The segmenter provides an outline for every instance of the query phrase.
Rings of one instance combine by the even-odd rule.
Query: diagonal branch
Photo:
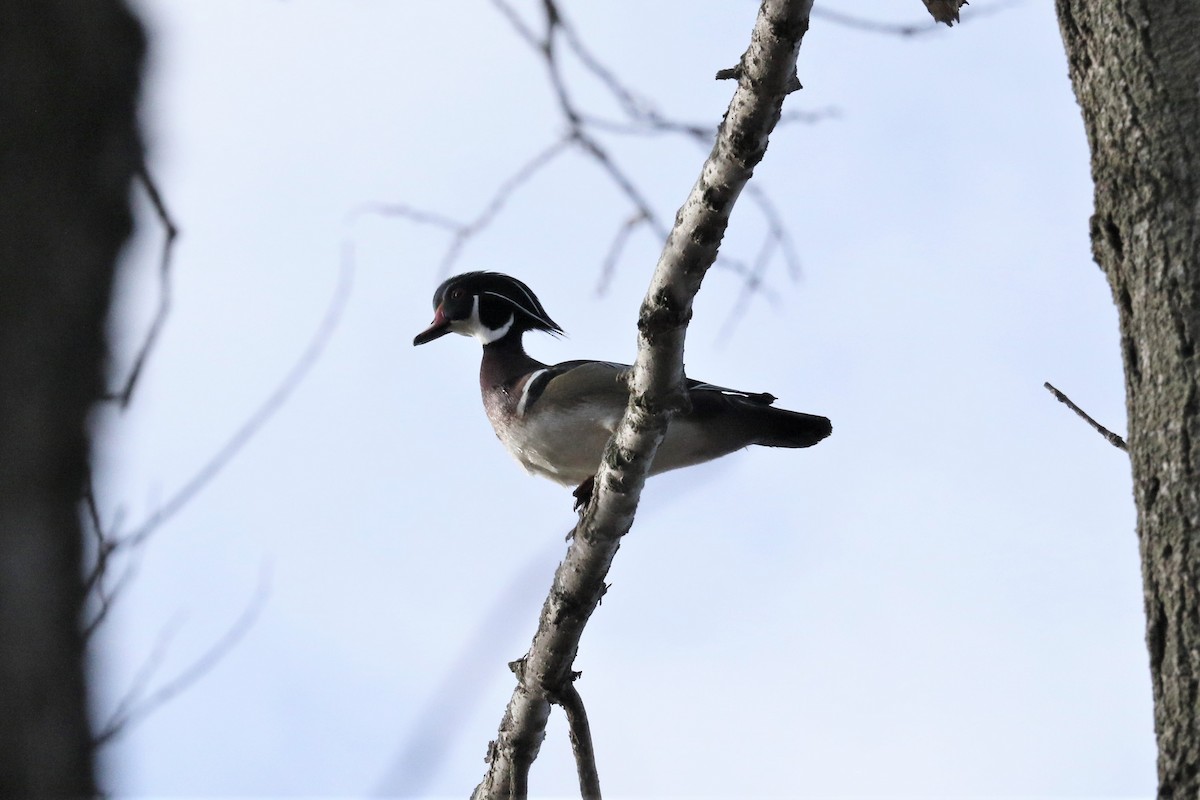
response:
[[[129,374],[120,390],[105,394],[105,400],[116,401],[122,409],[128,407],[139,378],[169,314],[171,299],[170,271],[175,242],[179,232],[166,207],[165,201],[151,177],[143,160],[137,166],[135,174],[144,189],[165,232],[159,260],[159,296],[158,305],[148,330],[139,349]]]
[[[469,241],[489,226],[520,187],[547,166],[573,143],[573,136],[567,135],[547,146],[503,181],[481,211],[469,222],[460,222],[440,214],[413,207],[403,203],[375,202],[363,205],[351,214],[351,218],[364,214],[376,214],[381,216],[402,217],[417,223],[430,225],[450,231],[452,236],[439,265],[439,275],[448,275]]]
[[[1084,411],[1067,396],[1050,383],[1045,381],[1044,386],[1057,400],[1066,405],[1098,432],[1111,444],[1121,450],[1128,451],[1127,443],[1122,437],[1104,427]]]
[[[796,57],[809,20],[811,0],[763,0],[747,50],[742,57],[738,85],[701,173],[677,216],[640,310],[638,355],[630,377],[630,398],[625,414],[609,445],[595,482],[595,491],[576,526],[567,554],[557,570],[529,652],[517,665],[518,682],[488,754],[489,769],[472,796],[478,798],[524,797],[529,766],[540,750],[551,702],[571,680],[571,670],[585,624],[605,591],[604,580],[624,534],[630,529],[648,471],[673,413],[686,401],[682,388],[684,337],[700,282],[715,260],[735,202],[766,150],[769,135],[780,119],[782,103],[796,83]]]
[[[199,494],[254,437],[257,433],[278,411],[289,398],[321,356],[339,322],[349,295],[353,273],[353,249],[348,241],[343,247],[342,262],[338,278],[338,284],[322,319],[305,349],[283,379],[263,402],[200,469],[156,510],[129,533],[115,542],[115,546],[122,549],[137,547]]]
[[[251,630],[266,601],[269,591],[269,574],[265,567],[260,572],[259,583],[255,593],[241,614],[222,636],[199,657],[180,673],[143,698],[141,694],[164,658],[168,646],[178,626],[178,621],[167,628],[135,679],[129,694],[119,703],[115,712],[93,739],[93,747],[99,748],[121,735],[132,725],[189,688],[214,669]]]

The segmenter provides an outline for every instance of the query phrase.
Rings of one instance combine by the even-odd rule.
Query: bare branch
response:
[[[518,188],[550,163],[570,145],[573,137],[567,136],[553,143],[541,151],[502,182],[489,201],[474,219],[464,223],[445,216],[400,203],[375,202],[364,205],[351,214],[351,218],[364,214],[406,218],[414,222],[431,225],[451,231],[453,235],[439,265],[439,274],[446,275],[457,261],[464,247],[471,239],[489,226]]]
[[[814,8],[813,17],[822,19],[847,28],[873,33],[904,37],[913,37],[932,33],[939,30],[937,23],[944,22],[948,27],[959,21],[959,7],[967,4],[965,0],[924,0],[925,7],[934,18],[934,24],[930,24],[926,21],[911,23],[895,23],[881,22],[832,10],[823,6]],[[1018,0],[998,0],[990,4],[973,10],[967,21],[976,20],[1006,10],[1017,4]]]
[[[128,376],[120,391],[106,393],[103,399],[118,402],[122,408],[128,407],[138,380],[151,351],[157,340],[168,315],[170,306],[170,269],[175,241],[178,235],[178,229],[167,211],[164,200],[151,177],[143,160],[137,166],[135,175],[146,191],[164,231],[164,236],[159,265],[159,300],[157,309]]]
[[[604,148],[594,139],[581,132],[577,136],[577,141],[582,148],[593,157],[596,162],[610,177],[638,212],[662,239],[668,235],[668,229],[660,222],[649,203],[626,173],[619,167]]]
[[[142,699],[138,699],[159,667],[169,644],[181,623],[178,619],[165,629],[152,652],[138,673],[128,694],[118,705],[117,709],[93,739],[93,746],[99,748],[124,732],[130,726],[162,706],[192,686],[205,676],[228,655],[253,627],[269,593],[269,572],[264,566],[254,595],[238,618],[214,644],[188,667]]]
[[[751,273],[743,279],[741,289],[727,316],[720,333],[720,338],[725,339],[731,336],[738,322],[744,318],[751,296],[758,292],[765,292],[773,302],[778,299],[774,292],[764,287],[765,274],[773,256],[781,242],[781,238],[768,234],[763,242],[759,253],[751,267]]]
[[[818,6],[813,9],[813,16],[848,28],[875,33],[881,33],[905,37],[931,33],[937,30],[936,24],[932,25],[925,21],[918,23],[887,23],[860,17],[833,10],[823,6]]]
[[[95,552],[84,585],[84,595],[95,604],[96,609],[93,618],[83,624],[83,637],[88,640],[109,613],[115,601],[134,574],[136,565],[131,563],[125,568],[112,589],[106,587],[105,580],[108,576],[111,558],[118,548],[118,542],[104,526],[95,497],[94,481],[90,465],[88,465],[84,483],[83,501],[87,514],[86,519],[94,541]],[[119,527],[120,515],[119,511],[113,522],[113,529]]]
[[[139,699],[160,667],[172,642],[182,625],[184,619],[182,614],[176,613],[160,630],[151,649],[135,673],[128,690],[118,703],[108,722],[103,726],[94,740],[94,745],[98,747],[116,735],[130,711],[137,707]]]
[[[362,205],[349,214],[349,221],[353,221],[360,216],[371,214],[381,216],[391,216],[402,217],[419,224],[424,224],[442,228],[456,233],[467,227],[467,224],[438,213],[416,208],[406,204],[393,202],[370,202]]]
[[[595,137],[588,132],[588,127],[620,133],[677,133],[690,137],[707,148],[712,146],[715,128],[681,122],[664,117],[649,101],[636,95],[586,47],[580,37],[553,0],[543,0],[542,5],[545,17],[545,34],[540,39],[505,0],[491,0],[517,32],[544,60],[551,86],[567,126],[571,140],[605,172],[659,238],[665,239],[669,230],[634,181]],[[607,121],[583,112],[573,100],[563,75],[556,41],[560,34],[570,51],[609,91],[628,119],[627,123]],[[743,277],[751,275],[751,269],[739,260],[720,255],[718,265]],[[774,231],[775,221],[767,220],[773,235],[782,236],[784,231]],[[602,274],[599,284],[605,287],[612,277]],[[608,269],[616,265],[607,258],[601,268]],[[789,86],[793,89],[800,87],[796,79]],[[616,237],[624,243],[619,231]]]
[[[531,646],[518,671],[518,682],[489,752],[489,768],[473,795],[476,799],[525,796],[528,767],[540,749],[552,697],[560,696],[569,681],[583,628],[605,590],[604,580],[622,538],[631,526],[646,476],[672,415],[687,400],[683,390],[683,339],[701,279],[714,262],[735,201],[766,151],[769,135],[779,120],[782,103],[794,86],[797,53],[808,23],[811,0],[763,0],[748,49],[742,58],[743,72],[713,147],[668,237],[639,315],[639,348],[630,379],[630,400],[622,420],[606,450],[593,493],[581,516],[563,562],[558,567]]]
[[[207,463],[148,518],[116,543],[119,548],[136,547],[185,506],[222,470],[278,411],[289,398],[321,356],[340,320],[352,285],[353,269],[353,247],[347,241],[343,247],[342,260],[336,289],[324,316],[307,346],[290,370],[267,398],[245,421]]]
[[[579,677],[579,673],[573,673],[571,680],[564,685],[554,699],[563,708],[568,720],[569,733],[578,773],[581,796],[584,800],[600,800],[601,792],[591,732],[585,707],[574,682]]]
[[[83,631],[85,640],[89,639],[106,619],[117,599],[122,596],[125,589],[130,583],[137,570],[136,562],[131,562],[126,565],[116,583],[110,588],[106,588],[104,580],[107,575],[108,563],[106,556],[105,561],[97,564],[92,574],[98,577],[93,585],[94,589],[90,594],[96,598],[96,610],[91,619],[84,624]],[[107,553],[113,552],[112,541],[108,540]]]
[[[640,210],[624,222],[618,230],[602,263],[600,274],[595,291],[599,297],[605,294],[614,276],[617,262],[630,235],[637,226],[651,222]]]
[[[1101,425],[1084,411],[1067,396],[1047,381],[1043,386],[1058,400],[1066,405],[1090,425],[1111,444],[1121,450],[1128,452],[1128,448],[1124,439]]]

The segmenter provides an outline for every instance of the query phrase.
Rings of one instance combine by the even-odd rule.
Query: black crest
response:
[[[457,275],[443,282],[434,294],[433,305],[447,307],[455,297],[469,298],[472,305],[475,297],[479,297],[479,313],[481,322],[491,328],[498,328],[506,322],[511,314],[514,318],[514,326],[522,330],[540,330],[555,334],[563,333],[562,328],[551,319],[536,296],[523,281],[501,273],[478,271]]]

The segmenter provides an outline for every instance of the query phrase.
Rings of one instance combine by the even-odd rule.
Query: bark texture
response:
[[[0,2],[0,796],[83,796],[95,795],[83,649],[79,620],[82,600],[80,498],[88,457],[87,414],[102,390],[106,320],[116,257],[132,226],[128,190],[141,154],[134,110],[144,46],[140,27],[117,0],[41,0],[36,3]]]
[[[736,200],[765,153],[769,135],[779,120],[784,97],[799,86],[794,69],[801,40],[808,27],[811,0],[763,0],[748,47],[736,69],[726,71],[739,82],[710,154],[677,217],[664,248],[639,315],[638,355],[630,376],[631,395],[625,416],[609,444],[595,482],[595,492],[574,531],[573,543],[558,568],[529,653],[513,666],[519,680],[488,753],[488,769],[473,798],[525,797],[529,767],[539,752],[551,706],[574,678],[571,671],[583,629],[605,590],[604,579],[623,535],[630,529],[647,474],[670,419],[686,396],[682,391],[684,338],[694,299],[706,272],[715,259]]]
[[[1200,338],[1200,3],[1195,0],[1056,0],[1074,90],[1081,107],[1092,154],[1095,201],[1091,232],[1095,259],[1107,275],[1119,313],[1126,383],[1130,452],[1136,500],[1158,752],[1159,797],[1200,797],[1200,410],[1200,366],[1195,349]]]

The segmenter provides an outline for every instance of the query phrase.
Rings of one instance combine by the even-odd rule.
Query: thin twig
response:
[[[565,136],[545,148],[524,164],[519,167],[502,182],[482,210],[470,221],[462,222],[438,213],[395,202],[375,202],[364,204],[350,214],[351,219],[367,214],[404,218],[417,223],[430,225],[450,231],[452,235],[439,265],[439,274],[446,276],[457,261],[467,243],[491,224],[519,187],[528,181],[560,155],[572,142],[572,136]]]
[[[84,483],[83,499],[87,514],[88,526],[91,530],[95,549],[90,569],[84,583],[84,593],[90,602],[94,598],[95,611],[91,619],[83,624],[82,633],[85,641],[89,639],[98,627],[107,617],[113,605],[134,574],[136,565],[130,562],[113,587],[109,590],[105,584],[110,567],[111,557],[118,548],[118,541],[108,533],[103,524],[95,496],[94,480],[90,465],[88,465]],[[119,509],[113,521],[113,530],[120,525],[121,516]]]
[[[1084,411],[1067,396],[1049,382],[1045,382],[1044,386],[1057,399],[1066,405],[1089,424],[1111,444],[1119,449],[1128,452],[1127,443],[1122,437],[1105,428]]]
[[[568,722],[569,734],[576,763],[582,800],[601,800],[601,792],[592,737],[586,710],[581,697],[573,682],[580,674],[574,672],[569,679],[559,690],[555,699],[565,712]]]
[[[131,582],[137,570],[137,561],[131,561],[125,567],[115,584],[109,589],[104,588],[104,576],[107,570],[107,564],[103,569],[99,570],[100,580],[95,584],[96,610],[91,619],[83,625],[83,634],[85,641],[91,637],[108,616],[117,599],[122,596],[125,589]],[[113,548],[109,547],[110,554]]]
[[[820,6],[814,6],[812,13],[813,18],[819,18],[847,28],[874,33],[880,33],[904,37],[927,34],[937,30],[937,22],[932,23],[924,20],[918,23],[888,23],[843,13]]]
[[[581,132],[577,135],[577,141],[582,148],[592,156],[597,164],[608,173],[611,179],[626,196],[630,203],[640,215],[642,215],[660,238],[665,239],[669,232],[654,212],[649,202],[638,189],[631,178],[619,167],[606,150],[595,139]]]
[[[137,166],[135,174],[146,191],[158,218],[164,229],[164,236],[159,265],[159,297],[157,309],[128,376],[123,386],[119,391],[107,393],[103,399],[118,402],[121,408],[127,408],[131,400],[139,377],[164,325],[169,312],[171,299],[170,268],[175,242],[179,231],[168,212],[164,201],[143,160]]]
[[[634,229],[638,226],[650,222],[644,213],[639,211],[629,218],[619,227],[601,266],[600,274],[595,291],[597,296],[604,296],[615,274],[616,265],[627,241]]]
[[[99,746],[114,737],[124,725],[129,716],[139,705],[140,699],[164,661],[171,644],[181,628],[185,618],[182,612],[175,614],[160,630],[150,651],[134,674],[128,690],[118,703],[108,721],[101,729],[94,740],[94,745]]]
[[[370,215],[402,217],[419,224],[424,224],[442,228],[453,232],[457,232],[465,228],[467,224],[438,213],[416,208],[403,203],[378,201],[363,204],[354,210],[348,217],[348,221],[352,222],[360,216]]]
[[[666,239],[669,229],[635,182],[610,153],[589,131],[588,127],[619,133],[649,135],[663,133],[674,133],[687,136],[706,148],[711,147],[717,128],[676,121],[665,117],[648,101],[636,95],[587,48],[554,0],[541,0],[545,18],[545,34],[540,39],[505,0],[491,0],[516,31],[544,60],[551,87],[569,131],[568,137],[604,171],[660,239]],[[606,121],[582,111],[574,101],[562,72],[562,66],[556,41],[560,34],[571,52],[609,91],[628,119],[627,123]],[[750,291],[758,291],[762,281],[750,280],[754,271],[740,260],[721,253],[718,258],[717,266],[743,277]],[[779,228],[778,215],[767,215],[768,228],[772,235],[783,239],[787,233]],[[599,282],[602,287],[612,279],[602,272],[614,266],[616,262],[606,257]],[[617,241],[623,245],[623,238],[618,230]],[[756,203],[763,209],[763,203],[757,198]]]
[[[718,337],[719,341],[727,339],[732,335],[738,323],[745,318],[751,296],[757,293],[765,293],[770,300],[777,302],[777,296],[774,291],[765,286],[765,274],[775,252],[781,243],[782,238],[768,234],[763,241],[760,251],[751,267],[751,273],[743,278],[742,285],[737,298],[731,307],[722,326]]]
[[[439,267],[439,273],[445,277],[456,260],[469,239],[488,226],[519,187],[525,183],[562,153],[570,143],[570,138],[563,138],[547,147],[535,156],[501,183],[491,199],[478,216],[457,232],[446,252]]]
[[[343,246],[342,260],[336,289],[325,314],[307,346],[290,370],[267,398],[246,420],[216,453],[173,495],[129,534],[118,540],[117,546],[123,549],[138,546],[156,530],[185,506],[222,470],[278,411],[289,398],[321,356],[340,320],[349,295],[353,276],[353,247],[347,241]]]
[[[949,0],[932,0],[937,8],[931,8],[929,0],[925,0],[926,7],[935,20],[932,24],[927,21],[908,23],[888,23],[848,14],[821,6],[814,7],[812,16],[851,29],[867,32],[908,38],[925,35],[940,30],[938,23],[945,22],[948,26],[953,22],[960,22],[957,9],[951,10],[949,6]],[[1020,0],[998,1],[973,9],[967,21],[975,20],[1007,10],[1017,4]],[[946,6],[944,12],[941,6]]]
[[[118,705],[117,710],[93,740],[93,747],[103,746],[122,733],[132,724],[154,711],[195,684],[223,660],[253,627],[269,593],[269,570],[263,566],[255,593],[237,619],[219,639],[187,668],[139,701],[138,696],[160,664],[170,640],[178,628],[178,621],[169,635],[161,636],[152,655],[143,666],[129,694]]]

